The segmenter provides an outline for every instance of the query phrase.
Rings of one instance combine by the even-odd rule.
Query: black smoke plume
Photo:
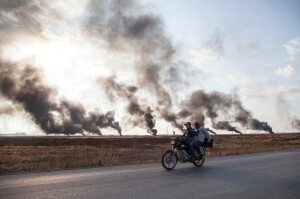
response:
[[[99,85],[103,87],[105,91],[106,94],[110,100],[114,102],[118,96],[119,97],[127,100],[128,103],[125,110],[131,115],[134,116],[133,120],[131,121],[135,125],[139,126],[143,128],[147,128],[147,132],[153,135],[157,135],[157,131],[155,128],[155,121],[156,123],[153,113],[153,111],[149,106],[141,104],[135,94],[137,92],[138,88],[134,86],[130,86],[116,82],[115,80],[116,76],[112,76],[107,78],[101,79],[98,80]]]
[[[44,31],[45,27],[41,20],[41,19],[45,19],[45,16],[51,16],[51,18],[58,18],[57,14],[52,8],[51,10],[50,2],[43,0],[33,0],[29,1],[19,0],[0,0],[0,19],[1,23],[0,30],[1,37],[0,38],[0,43],[5,44],[12,42],[14,42],[19,39],[24,39],[24,37],[31,38],[38,38],[44,40],[48,39],[45,36]],[[9,12],[9,15],[5,14]]]
[[[294,118],[292,122],[294,127],[298,130],[300,130],[300,120],[296,118],[295,119]]]
[[[138,87],[147,89],[153,94],[157,102],[157,107],[155,107],[160,117],[169,122],[174,126],[181,129],[183,127],[176,121],[176,115],[171,111],[173,104],[170,93],[162,86],[161,81],[162,75],[164,70],[168,71],[173,74],[172,70],[169,70],[175,50],[170,40],[166,35],[164,31],[163,24],[159,17],[153,15],[148,13],[140,12],[139,5],[134,1],[129,0],[125,1],[101,1],[91,0],[88,7],[88,12],[91,13],[87,23],[87,29],[92,35],[99,36],[99,35],[109,43],[109,47],[113,50],[122,50],[127,47],[133,50],[137,56],[134,66],[138,77]]]
[[[149,106],[143,107],[141,107],[137,100],[138,99],[131,99],[126,108],[127,112],[132,115],[135,116],[136,116],[133,121],[134,124],[139,126],[141,127],[145,127],[147,128],[147,132],[153,135],[155,135],[157,134],[157,130],[155,128],[155,119],[152,113],[153,113],[153,111]]]
[[[118,122],[115,122],[113,111],[106,114],[102,114],[96,111],[87,114],[83,106],[79,103],[77,103],[63,99],[59,101],[56,100],[56,90],[44,84],[42,80],[42,74],[38,69],[28,65],[24,67],[18,67],[16,63],[2,62],[0,59],[0,87],[1,95],[16,104],[21,105],[26,112],[30,114],[35,123],[38,124],[43,131],[48,134],[65,134],[67,135],[79,133],[83,135],[87,132],[93,134],[101,135],[100,128],[110,127],[116,130],[121,136],[121,129]]]
[[[217,122],[216,119],[219,117],[220,113],[230,116],[234,121],[238,123],[242,126],[254,130],[261,130],[266,131],[273,134],[272,128],[265,122],[262,122],[252,117],[252,114],[244,108],[240,100],[234,95],[225,94],[218,92],[207,93],[201,90],[199,90],[192,93],[191,97],[186,100],[182,106],[182,110],[177,114],[183,118],[188,118],[190,121],[195,116],[200,119],[200,125],[204,126],[204,122],[205,116],[209,118],[213,124],[213,128],[226,130],[242,133],[234,127],[230,125],[228,121]]]
[[[237,133],[242,134],[239,130],[236,129],[236,127],[231,126],[228,121],[220,121],[218,122],[214,124],[213,123],[213,128],[218,129],[230,131],[233,131]]]
[[[257,119],[253,118],[251,113],[243,107],[240,101],[235,101],[235,106],[237,113],[235,116],[235,121],[242,125],[243,126],[253,130],[261,130],[269,132],[270,134],[274,134],[274,133],[271,126],[266,122],[262,122]]]
[[[217,133],[211,129],[207,128],[204,128],[211,133],[214,133],[212,134],[217,135]]]
[[[176,128],[181,129],[183,121],[193,119],[199,122],[201,126],[204,126],[205,117],[211,119],[214,128],[224,129],[240,133],[236,128],[231,126],[227,121],[216,123],[221,111],[223,116],[230,109],[234,109],[233,120],[244,127],[256,130],[263,130],[273,134],[272,128],[266,123],[253,118],[250,112],[244,109],[240,101],[229,95],[223,94],[218,92],[206,93],[200,90],[193,93],[191,97],[183,101],[182,110],[176,114],[173,110],[174,103],[170,93],[162,84],[162,74],[166,71],[174,71],[174,68],[170,67],[174,62],[174,57],[176,51],[171,41],[165,33],[162,21],[158,17],[148,13],[143,9],[136,2],[131,0],[121,1],[116,0],[108,1],[104,1],[91,0],[88,5],[87,9],[90,14],[87,20],[87,29],[91,36],[104,38],[108,43],[110,49],[118,51],[129,50],[135,52],[135,62],[134,66],[138,80],[137,88],[141,89],[144,88],[153,94],[156,99],[157,105],[154,110],[158,112],[158,116],[169,122]],[[219,34],[207,45],[223,54],[223,42]],[[135,98],[135,103],[139,100]]]
[[[178,116],[175,114],[167,110],[162,110],[162,111],[161,115],[164,120],[168,122],[174,127],[182,131],[183,133],[183,122],[180,124],[177,120]]]

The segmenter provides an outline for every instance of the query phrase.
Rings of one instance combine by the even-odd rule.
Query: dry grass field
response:
[[[43,137],[0,137],[0,174],[7,174],[19,172],[60,170],[74,168],[106,166],[123,165],[160,162],[163,152],[171,147],[170,143],[172,136],[156,136],[158,137],[142,136],[104,137],[54,137],[47,136]],[[300,133],[294,134],[257,135],[214,135],[214,149],[207,149],[210,153],[209,156],[222,156],[242,154],[259,152],[300,148]]]

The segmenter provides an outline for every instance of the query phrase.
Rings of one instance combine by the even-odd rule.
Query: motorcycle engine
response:
[[[181,157],[181,161],[183,162],[187,162],[190,158],[190,155],[185,151],[187,150],[181,150],[180,153]]]

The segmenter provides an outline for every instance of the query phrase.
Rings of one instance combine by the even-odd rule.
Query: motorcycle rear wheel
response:
[[[167,151],[163,154],[161,162],[162,162],[162,166],[167,170],[172,170],[176,165],[178,160],[176,155],[173,150],[169,150]]]
[[[205,160],[205,158],[204,156],[201,160],[197,160],[193,161],[193,163],[196,167],[200,167],[204,164]]]

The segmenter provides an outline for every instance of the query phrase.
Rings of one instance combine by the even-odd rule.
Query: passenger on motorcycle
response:
[[[207,138],[209,143],[211,141],[211,137],[210,135],[204,127],[200,127],[199,123],[196,122],[195,125],[195,129],[197,130],[196,139],[197,140],[195,144],[194,145],[194,146],[200,155],[200,159],[204,158],[203,157],[203,154],[201,153],[200,146],[203,146],[204,142],[204,139]]]
[[[189,161],[193,162],[194,160],[194,146],[197,141],[197,137],[196,136],[197,132],[193,127],[192,129],[191,124],[190,122],[186,122],[188,123],[184,124],[186,127],[185,135],[187,136],[188,140],[188,142],[191,154],[191,160]]]

